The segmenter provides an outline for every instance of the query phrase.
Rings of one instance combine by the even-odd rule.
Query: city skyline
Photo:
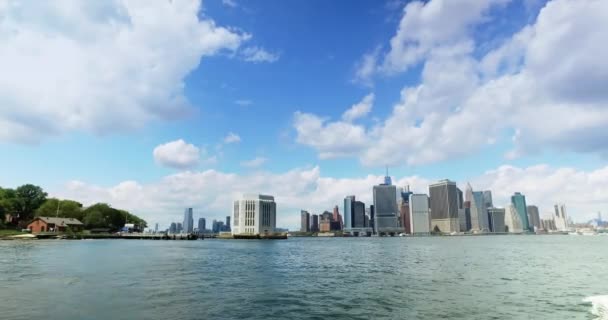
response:
[[[233,200],[250,191],[275,195],[279,207],[278,226],[298,229],[302,207],[319,214],[341,204],[347,194],[368,205],[374,202],[369,187],[383,182],[385,165],[391,168],[392,184],[427,193],[427,185],[448,177],[463,189],[468,181],[477,191],[492,190],[492,202],[506,205],[514,192],[521,192],[539,208],[540,219],[552,212],[554,203],[567,203],[570,219],[587,222],[608,209],[608,145],[604,128],[608,125],[608,70],[601,58],[608,54],[603,32],[608,26],[606,1],[527,1],[505,0],[471,1],[358,1],[347,6],[341,1],[251,1],[194,0],[154,2],[146,5],[116,0],[101,6],[85,1],[79,6],[69,2],[22,3],[17,0],[0,7],[4,23],[0,25],[0,70],[0,149],[0,185],[9,189],[28,183],[41,186],[52,197],[72,199],[87,206],[100,202],[124,209],[163,227],[182,220],[185,207],[204,213],[208,221],[225,221]],[[473,208],[483,230],[488,226],[483,204]],[[459,208],[458,222],[466,222],[467,208]],[[577,54],[554,54],[575,49]]]

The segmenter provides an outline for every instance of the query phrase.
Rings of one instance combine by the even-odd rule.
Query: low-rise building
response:
[[[41,217],[38,217],[28,224],[27,229],[31,230],[32,233],[49,232],[64,232],[68,230],[68,227],[72,231],[77,232],[82,231],[83,227],[84,227],[83,223],[76,219],[72,218]]]

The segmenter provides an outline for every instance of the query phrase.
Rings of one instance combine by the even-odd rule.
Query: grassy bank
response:
[[[0,238],[16,235],[22,234],[25,232],[18,231],[20,230],[8,229],[0,229]]]

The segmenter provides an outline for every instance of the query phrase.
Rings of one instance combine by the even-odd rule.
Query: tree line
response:
[[[47,198],[47,194],[41,187],[30,184],[26,184],[13,189],[0,187],[0,228],[5,227],[15,227],[24,228],[36,217],[42,216],[47,217],[52,217],[73,218],[83,222],[86,229],[99,228],[105,228],[115,231],[121,229],[127,223],[132,223],[138,226],[142,229],[148,226],[146,221],[125,210],[114,208],[107,204],[103,203],[97,203],[86,208],[80,203],[76,201],[52,198]]]

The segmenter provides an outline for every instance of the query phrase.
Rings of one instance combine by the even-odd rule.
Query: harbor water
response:
[[[590,236],[547,235],[543,236],[496,236],[393,238],[291,238],[287,240],[208,240],[200,241],[108,240],[76,240],[0,241],[0,319],[366,319],[608,319],[608,236]]]

